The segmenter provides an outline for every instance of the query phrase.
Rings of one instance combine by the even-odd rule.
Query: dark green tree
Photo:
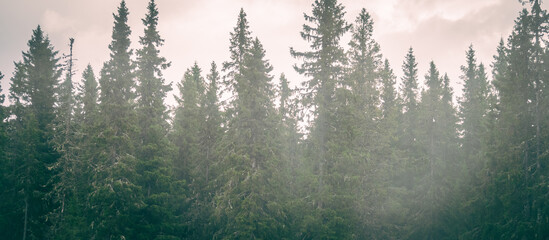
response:
[[[41,239],[45,238],[51,224],[45,217],[56,205],[45,195],[52,190],[51,180],[55,173],[48,168],[57,162],[59,156],[51,142],[54,132],[52,125],[55,118],[56,89],[58,85],[61,72],[58,61],[57,52],[50,43],[49,39],[38,25],[28,43],[29,50],[23,53],[23,61],[15,64],[15,70],[10,89],[11,108],[14,118],[10,120],[13,130],[10,141],[10,150],[13,184],[11,193],[16,194],[12,200],[22,203],[14,205],[16,213],[14,217],[22,220],[21,225],[12,225],[11,233],[15,229],[21,229],[13,236],[18,238]]]
[[[223,132],[221,125],[222,121],[221,114],[219,107],[219,86],[220,76],[215,62],[212,62],[210,72],[207,76],[209,82],[204,100],[202,105],[205,112],[205,120],[201,136],[202,138],[201,142],[204,149],[201,151],[205,153],[205,158],[200,168],[203,176],[202,183],[204,187],[208,186],[212,178],[211,173],[212,165],[217,162],[217,157],[216,148],[222,136]]]
[[[209,218],[201,214],[208,214],[200,211],[207,209],[202,204],[204,203],[202,198],[205,191],[203,187],[204,172],[200,168],[205,160],[206,155],[202,150],[201,136],[205,120],[205,116],[202,104],[204,97],[205,82],[201,74],[201,70],[196,62],[191,68],[187,69],[183,78],[177,85],[180,96],[175,96],[178,103],[175,113],[173,124],[173,132],[171,138],[176,150],[174,157],[174,172],[177,180],[185,182],[189,194],[185,198],[185,202],[178,206],[185,211],[182,215],[184,231],[183,234],[192,239],[211,238],[211,233],[205,233],[204,226],[204,220]]]
[[[136,91],[138,99],[136,108],[138,121],[138,139],[136,147],[137,166],[136,170],[139,177],[138,184],[140,185],[146,206],[142,211],[143,221],[142,219],[139,235],[141,239],[146,239],[173,236],[171,231],[175,222],[175,215],[170,208],[178,192],[171,192],[177,182],[172,178],[171,159],[173,147],[167,137],[169,128],[168,115],[164,100],[171,89],[170,85],[164,82],[162,71],[171,65],[165,58],[159,56],[159,49],[164,41],[160,36],[157,29],[158,21],[158,11],[155,1],[151,0],[148,5],[146,17],[141,20],[145,26],[144,34],[139,41],[141,49],[137,50],[136,71],[136,77],[138,84]]]
[[[456,170],[457,134],[456,124],[457,120],[455,110],[451,101],[451,91],[447,76],[441,77],[435,64],[431,61],[429,70],[425,77],[426,90],[422,94],[421,102],[418,106],[419,114],[417,129],[417,140],[420,146],[414,168],[409,173],[413,174],[410,203],[411,215],[408,234],[411,239],[423,238],[428,239],[452,239],[456,237],[454,232],[447,225],[443,224],[441,219],[450,219],[451,215],[445,215],[451,208],[452,199],[451,194],[455,186],[455,182],[458,176],[451,173]]]
[[[346,147],[336,142],[343,136],[337,131],[343,131],[337,122],[338,118],[335,113],[336,107],[341,101],[336,102],[336,88],[343,83],[347,61],[344,51],[339,42],[341,38],[351,27],[344,19],[345,12],[343,6],[334,0],[318,0],[313,3],[312,15],[303,14],[308,24],[304,24],[301,33],[302,38],[310,44],[310,50],[302,52],[290,49],[291,56],[304,61],[299,65],[293,66],[297,72],[309,78],[303,84],[305,91],[303,98],[305,107],[311,110],[314,121],[310,126],[309,132],[307,156],[313,180],[309,184],[309,193],[304,194],[304,196],[312,195],[309,201],[310,214],[305,214],[300,233],[301,237],[320,238],[348,238],[351,233],[349,224],[343,220],[352,208],[347,204],[339,205],[339,199],[333,195],[333,191],[344,179],[344,175],[336,170],[335,166],[345,166],[344,160],[339,161],[340,153],[345,149],[337,149],[336,146]],[[331,208],[339,206],[343,210],[339,212]],[[345,199],[344,203],[353,202]]]
[[[10,167],[11,166],[10,157],[8,154],[9,139],[8,132],[8,123],[5,121],[9,115],[9,108],[4,106],[5,96],[4,94],[0,94],[0,176],[0,198],[5,199],[0,205],[0,209],[9,209],[14,206],[13,189],[12,185],[13,181]],[[14,211],[2,211],[0,214],[0,232],[8,233],[12,230],[10,225],[13,218]],[[15,234],[6,234],[6,238],[10,238],[15,237]],[[5,77],[0,71],[0,81]],[[0,87],[0,93],[2,92],[1,85]]]
[[[65,70],[65,78],[58,87],[58,102],[56,108],[56,117],[53,123],[55,129],[52,143],[60,156],[58,160],[52,167],[56,173],[55,177],[50,180],[53,188],[49,195],[56,204],[56,208],[49,213],[48,218],[52,220],[51,238],[65,238],[70,239],[71,237],[68,233],[74,223],[73,213],[67,213],[76,208],[68,205],[75,203],[73,198],[79,189],[77,178],[82,172],[80,166],[78,166],[78,154],[77,150],[79,146],[78,137],[78,123],[75,115],[76,107],[76,103],[74,93],[74,85],[72,80],[74,73],[73,66],[74,62],[73,55],[74,38],[69,38],[69,54],[64,56],[66,59],[64,66]]]
[[[483,135],[486,134],[486,115],[488,111],[488,100],[489,88],[484,66],[481,64],[477,66],[475,55],[472,44],[466,54],[467,64],[461,67],[463,74],[461,78],[464,82],[463,98],[460,101],[460,117],[462,122],[461,127],[462,141],[462,145],[466,160],[466,165],[469,171],[478,167],[474,163],[480,161],[482,147]]]
[[[230,60],[223,63],[223,68],[222,70],[225,74],[223,78],[224,84],[226,88],[230,91],[237,91],[229,88],[236,86],[238,81],[242,74],[242,70],[243,66],[244,58],[250,49],[252,40],[248,22],[246,16],[247,16],[242,7],[238,17],[237,24],[233,30],[230,34],[230,44],[229,48],[230,52]]]
[[[99,115],[100,125],[93,137],[97,148],[93,151],[94,167],[91,178],[93,189],[89,194],[91,207],[94,212],[93,223],[93,237],[98,239],[107,238],[137,238],[137,223],[141,219],[133,217],[144,207],[143,197],[138,181],[136,166],[135,148],[137,133],[137,115],[135,110],[136,100],[134,77],[134,64],[131,59],[132,53],[130,46],[131,42],[129,38],[131,31],[127,23],[129,12],[123,0],[118,8],[117,14],[113,14],[114,18],[114,25],[112,35],[112,41],[109,46],[111,59],[103,64],[100,77]]]
[[[403,74],[401,88],[403,110],[402,123],[400,127],[401,135],[400,139],[403,147],[410,149],[415,145],[416,140],[415,126],[417,126],[418,110],[418,72],[416,59],[412,48],[410,48],[406,56],[402,66]]]
[[[201,103],[204,96],[204,79],[201,75],[201,70],[196,62],[192,67],[187,70],[181,82],[177,84],[180,94],[176,99],[179,105],[176,109],[174,121],[174,133],[173,140],[178,150],[174,161],[176,174],[177,178],[187,181],[187,183],[193,185],[195,180],[194,170],[199,161],[202,160],[202,153],[200,150],[200,135],[201,125],[204,121],[204,115],[201,108]]]
[[[217,179],[224,183],[216,196],[216,221],[224,226],[216,233],[227,239],[253,238],[270,239],[284,238],[283,208],[278,195],[282,188],[281,170],[282,166],[279,156],[277,122],[278,116],[273,105],[274,93],[271,72],[272,68],[265,58],[265,50],[257,38],[252,41],[250,50],[244,57],[241,78],[233,86],[235,97],[233,105],[234,117],[228,120],[228,127],[225,141],[221,146],[228,153],[222,160],[222,171]]]

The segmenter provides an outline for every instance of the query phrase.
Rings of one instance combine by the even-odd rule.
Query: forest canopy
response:
[[[212,62],[205,70],[195,61],[174,84],[163,73],[174,65],[162,53],[164,39],[159,28],[160,10],[154,0],[150,0],[142,17],[143,32],[133,31],[128,22],[130,10],[123,0],[114,11],[108,60],[97,70],[90,63],[80,74],[76,74],[75,61],[86,57],[73,54],[73,49],[83,48],[75,37],[67,39],[68,52],[59,52],[40,25],[32,30],[26,48],[14,64],[8,86],[0,98],[0,238],[7,239],[540,239],[549,238],[549,46],[549,16],[539,0],[520,1],[525,9],[517,14],[511,34],[493,45],[497,51],[490,63],[479,62],[474,44],[463,50],[460,80],[464,83],[458,97],[449,75],[439,70],[435,61],[429,61],[427,69],[420,69],[413,46],[404,53],[401,65],[392,67],[374,36],[375,25],[372,13],[363,7],[349,22],[345,6],[336,0],[315,0],[303,15],[302,42],[288,47],[294,69],[301,79],[290,79],[284,74],[275,74],[262,39],[252,31],[245,9],[241,9],[230,32],[228,58],[222,62]],[[171,108],[166,101],[173,93],[176,105]]]

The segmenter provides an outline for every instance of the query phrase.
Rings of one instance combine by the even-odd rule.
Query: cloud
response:
[[[68,30],[74,28],[74,20],[68,18],[61,15],[55,11],[51,10],[52,9],[48,9],[44,12],[42,20],[44,27],[48,28],[49,32],[52,33],[56,33]]]
[[[400,68],[408,47],[412,46],[418,59],[419,77],[420,82],[424,82],[423,75],[428,69],[428,63],[432,60],[436,63],[442,73],[447,72],[452,82],[456,95],[461,94],[462,83],[459,77],[461,73],[459,66],[465,64],[465,52],[470,44],[473,44],[476,51],[478,62],[483,62],[486,66],[490,64],[500,38],[504,38],[510,34],[513,23],[513,16],[518,16],[518,12],[521,8],[520,4],[507,4],[503,2],[493,2],[489,4],[484,4],[484,7],[475,9],[464,7],[455,10],[462,16],[458,18],[448,17],[443,7],[449,8],[455,5],[450,3],[435,5],[430,9],[439,9],[437,14],[432,14],[427,18],[421,19],[417,16],[418,21],[412,30],[406,30],[386,32],[380,35],[378,39],[381,45],[383,54],[390,59],[397,75],[401,76],[402,72]],[[427,0],[417,0],[420,6],[431,2]]]

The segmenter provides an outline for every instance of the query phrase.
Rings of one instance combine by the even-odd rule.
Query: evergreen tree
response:
[[[404,171],[396,176],[394,180],[396,186],[404,188],[408,190],[406,194],[413,193],[409,191],[414,187],[414,183],[422,168],[420,162],[424,154],[421,149],[421,145],[419,142],[419,118],[420,116],[418,104],[418,72],[416,59],[411,47],[406,56],[402,66],[403,74],[402,80],[400,88],[402,109],[399,120],[400,123],[397,128],[398,142],[398,148],[403,156],[402,163]],[[410,200],[404,203],[406,209],[415,208]]]
[[[498,139],[489,150],[489,168],[490,178],[486,188],[490,190],[486,196],[486,201],[490,202],[488,214],[480,228],[478,235],[482,237],[494,239],[512,235],[523,238],[540,239],[546,238],[549,234],[545,229],[538,227],[546,223],[543,216],[547,216],[547,212],[544,207],[546,199],[536,197],[543,191],[538,186],[544,185],[546,181],[541,175],[545,175],[543,167],[540,160],[539,147],[545,144],[542,125],[539,119],[543,118],[544,95],[544,83],[539,80],[539,67],[541,52],[538,46],[540,39],[545,38],[547,33],[542,30],[546,21],[537,21],[539,17],[546,15],[542,11],[534,9],[530,12],[524,9],[516,21],[514,29],[504,49],[501,43],[494,64],[494,84],[498,95],[497,116],[495,126],[496,132],[494,138]],[[507,209],[504,213],[496,211],[502,208]],[[532,1],[534,8],[538,1]]]
[[[294,173],[288,175],[294,177],[291,181],[290,185],[296,181],[295,176],[296,169],[297,171],[300,152],[299,146],[301,137],[298,128],[297,115],[299,110],[296,96],[297,90],[290,88],[288,80],[283,72],[279,79],[279,90],[280,104],[278,108],[278,113],[280,117],[281,127],[281,138],[282,147],[281,149],[282,159],[286,161],[285,163],[289,170]]]
[[[352,38],[349,44],[350,48],[349,53],[349,58],[351,66],[350,72],[351,85],[357,102],[358,112],[363,112],[367,119],[374,119],[378,116],[377,106],[379,102],[379,92],[377,88],[381,68],[383,63],[379,45],[373,38],[373,21],[367,11],[363,8],[358,16],[352,29]]]
[[[147,8],[148,12],[142,21],[145,26],[144,35],[139,41],[142,48],[137,50],[136,73],[138,84],[136,91],[138,98],[137,105],[138,123],[139,129],[138,134],[140,141],[137,142],[136,148],[137,164],[138,184],[140,185],[146,206],[142,211],[143,219],[140,235],[141,239],[164,237],[174,234],[170,229],[175,220],[169,204],[174,200],[173,195],[181,192],[170,192],[177,182],[173,181],[170,161],[172,146],[166,137],[168,133],[168,112],[164,104],[164,100],[171,89],[170,85],[164,83],[162,71],[171,65],[165,59],[159,56],[158,48],[162,45],[164,40],[160,37],[157,27],[158,23],[158,11],[155,1],[151,0]]]
[[[457,168],[455,164],[456,158],[455,153],[458,147],[455,111],[448,97],[452,98],[447,76],[441,77],[435,64],[431,61],[429,70],[425,77],[425,84],[427,88],[422,94],[421,102],[418,106],[419,112],[417,138],[419,145],[419,157],[416,161],[414,168],[411,172],[414,176],[410,204],[413,216],[410,222],[409,237],[413,239],[419,238],[432,239],[454,239],[456,233],[443,224],[440,219],[448,219],[452,216],[444,214],[452,207],[451,194],[455,186],[455,182],[458,176],[454,175],[452,170]]]
[[[219,92],[218,85],[220,78],[216,63],[212,61],[210,72],[207,76],[209,82],[204,101],[203,106],[205,113],[205,120],[203,128],[202,138],[201,142],[204,149],[201,151],[206,154],[203,165],[201,168],[203,173],[203,186],[208,187],[211,177],[211,166],[216,163],[217,156],[216,152],[216,148],[222,136],[223,130],[221,126],[222,121],[219,106],[219,101],[218,96]]]
[[[193,179],[192,189],[194,198],[188,216],[191,219],[190,234],[189,238],[198,239],[206,239],[213,238],[213,234],[217,231],[220,226],[213,224],[214,199],[215,194],[224,183],[216,181],[219,173],[224,170],[216,166],[219,166],[220,153],[217,150],[223,135],[222,118],[219,107],[218,92],[219,94],[218,85],[220,78],[216,63],[212,61],[210,72],[207,76],[208,83],[206,91],[200,103],[200,108],[195,110],[203,113],[203,117],[202,121],[198,123],[198,138],[199,144],[198,148],[202,156],[195,160],[194,168],[191,172]]]
[[[401,143],[405,148],[410,149],[415,145],[416,140],[415,126],[417,126],[418,110],[418,76],[417,63],[412,48],[410,48],[406,56],[402,67],[403,73],[401,88],[403,109],[404,112],[401,127]]]
[[[380,96],[382,104],[382,118],[385,119],[393,118],[398,115],[399,111],[399,98],[397,90],[395,89],[396,81],[396,77],[393,72],[392,68],[390,67],[389,60],[385,59],[383,67],[380,74],[381,81],[382,87],[381,96]]]
[[[248,22],[246,16],[247,16],[242,7],[238,17],[237,24],[233,30],[230,34],[230,44],[229,48],[230,52],[230,60],[223,63],[224,80],[225,87],[230,91],[236,91],[235,89],[231,89],[231,87],[235,87],[240,80],[242,73],[243,64],[245,55],[247,54],[250,48],[252,40],[250,34]]]
[[[14,188],[11,192],[16,194],[13,200],[24,203],[15,205],[17,211],[16,218],[23,221],[21,225],[12,226],[21,229],[13,236],[19,238],[41,239],[45,238],[51,222],[47,221],[46,214],[56,207],[45,195],[52,189],[50,180],[55,173],[47,169],[57,162],[59,155],[55,150],[50,141],[53,136],[52,124],[55,117],[56,90],[61,72],[58,62],[57,53],[50,44],[49,38],[45,35],[39,25],[28,42],[29,50],[23,53],[23,61],[15,64],[15,70],[10,89],[10,97],[12,101],[12,113],[16,117],[9,121],[14,129],[10,141],[10,153],[12,164],[12,174]]]
[[[10,173],[10,158],[8,155],[9,138],[8,133],[8,124],[5,119],[9,116],[9,109],[4,106],[5,96],[4,94],[0,94],[0,176],[0,197],[4,200],[0,205],[0,209],[9,209],[14,206],[13,199],[12,177]],[[4,233],[9,233],[11,229],[10,226],[10,222],[12,221],[13,211],[2,211],[0,214],[0,230]],[[6,234],[6,238],[14,237],[14,234]],[[0,71],[0,81],[5,77]],[[0,93],[3,91],[0,85]]]
[[[405,206],[407,201],[405,188],[402,185],[399,178],[407,172],[403,165],[405,156],[402,149],[398,145],[400,136],[398,131],[401,123],[402,111],[401,100],[396,89],[396,78],[386,58],[380,74],[381,84],[381,118],[379,122],[379,137],[375,140],[379,145],[379,157],[380,161],[377,176],[380,187],[380,192],[385,192],[384,198],[378,198],[380,206],[376,213],[375,221],[373,221],[378,227],[372,237],[381,237],[389,239],[398,239],[403,238],[406,210],[403,206]]]
[[[48,218],[52,219],[53,223],[51,233],[52,237],[63,238],[71,238],[71,236],[63,235],[75,224],[72,220],[72,213],[66,214],[68,209],[76,209],[72,206],[68,206],[75,202],[69,203],[77,192],[77,177],[82,173],[78,165],[77,153],[78,143],[77,137],[78,127],[75,117],[75,101],[73,80],[72,79],[74,74],[73,65],[73,50],[74,38],[69,38],[69,54],[64,57],[66,58],[65,67],[66,75],[58,90],[58,103],[56,109],[56,118],[53,122],[55,130],[52,143],[61,156],[53,167],[56,172],[56,176],[51,181],[53,188],[49,195],[56,204],[57,208],[50,212]]]
[[[466,55],[467,61],[466,65],[461,68],[463,73],[462,78],[464,82],[463,98],[460,102],[460,117],[462,122],[461,126],[462,144],[469,171],[476,169],[475,162],[479,161],[482,145],[483,135],[486,134],[486,125],[485,121],[488,108],[488,93],[489,87],[484,67],[481,63],[478,67],[476,63],[475,52],[471,44]]]
[[[340,220],[350,213],[351,207],[347,204],[339,205],[339,198],[333,198],[332,191],[345,177],[333,167],[344,166],[345,161],[338,161],[339,153],[344,150],[335,148],[335,146],[346,147],[337,143],[342,135],[335,132],[343,131],[336,123],[338,119],[335,113],[336,107],[336,87],[343,83],[344,70],[347,59],[342,48],[339,43],[340,39],[351,27],[344,19],[344,7],[335,0],[318,0],[313,3],[312,15],[305,14],[305,19],[308,23],[304,25],[301,34],[302,38],[310,44],[310,50],[303,52],[296,51],[291,47],[290,52],[293,57],[303,60],[302,64],[294,66],[297,72],[310,78],[302,84],[305,88],[304,106],[312,111],[314,121],[310,128],[308,156],[312,173],[315,179],[310,185],[313,195],[310,207],[315,210],[304,220],[301,234],[307,235],[313,238],[345,238],[350,236],[349,224]],[[342,206],[342,211],[338,212],[331,207]],[[353,202],[345,200],[346,203]],[[341,104],[340,100],[337,104]]]
[[[81,116],[84,126],[89,126],[93,124],[95,118],[98,111],[98,107],[99,91],[98,85],[93,69],[89,63],[82,74],[82,81],[79,87],[79,94],[76,98],[81,106]]]
[[[236,83],[235,89],[234,112],[234,117],[228,121],[228,131],[222,147],[230,154],[224,157],[222,167],[223,171],[217,180],[225,182],[216,197],[217,202],[215,215],[217,219],[223,226],[218,233],[228,239],[253,238],[280,238],[284,236],[283,211],[278,194],[281,190],[281,180],[280,171],[282,167],[276,142],[278,138],[276,112],[272,103],[274,95],[271,72],[272,68],[265,58],[265,50],[257,38],[252,43],[251,48],[244,58],[241,78]]]
[[[114,18],[114,24],[111,43],[109,46],[111,59],[104,63],[99,82],[101,91],[99,109],[100,126],[94,136],[96,147],[93,158],[95,162],[92,177],[92,183],[93,189],[89,195],[94,215],[92,224],[94,228],[93,238],[137,238],[136,221],[140,220],[133,217],[144,205],[142,193],[138,184],[138,178],[136,170],[135,145],[134,139],[137,135],[137,121],[135,109],[134,74],[134,65],[131,59],[132,53],[129,36],[131,31],[127,23],[129,12],[123,0],[118,8],[117,14],[113,14]]]
[[[77,192],[75,193],[71,217],[72,219],[74,232],[72,236],[70,235],[66,238],[91,238],[93,229],[88,228],[95,220],[93,210],[90,205],[89,198],[89,193],[93,191],[94,187],[89,185],[92,180],[94,167],[97,162],[94,158],[97,151],[100,151],[100,147],[96,143],[96,135],[100,130],[102,125],[99,118],[99,109],[98,105],[99,91],[99,87],[93,69],[89,63],[82,74],[81,81],[78,87],[78,93],[75,98],[76,100],[76,114],[75,118],[77,126],[76,138],[78,143],[76,168],[79,169],[76,179]]]
[[[202,158],[202,153],[200,150],[200,135],[201,125],[204,121],[204,115],[201,106],[202,99],[204,95],[204,80],[201,74],[201,70],[197,63],[187,70],[181,82],[177,84],[181,96],[175,98],[179,104],[175,112],[174,125],[174,134],[173,138],[178,152],[174,161],[176,176],[179,179],[185,180],[189,184],[194,185],[197,176],[194,173],[196,166]]]
[[[381,156],[381,147],[380,142],[375,140],[380,138],[379,123],[381,112],[379,108],[380,100],[380,94],[378,88],[383,63],[379,45],[373,38],[373,20],[366,10],[362,9],[351,30],[352,38],[349,44],[350,73],[348,77],[350,81],[350,100],[336,100],[340,105],[336,111],[337,118],[340,122],[336,128],[340,130],[335,134],[340,136],[338,148],[343,152],[334,154],[344,156],[339,164],[343,168],[335,170],[350,180],[345,188],[340,187],[341,193],[336,194],[342,196],[346,194],[351,201],[357,201],[349,206],[349,212],[360,212],[359,216],[377,216],[383,194],[380,194],[381,180],[377,174],[384,172],[380,169],[384,166]],[[359,238],[369,238],[378,233],[379,225],[369,217],[365,217],[355,226],[361,234]],[[336,94],[346,92],[346,88],[339,88]],[[346,219],[352,223],[356,220]],[[345,146],[350,146],[347,150]]]

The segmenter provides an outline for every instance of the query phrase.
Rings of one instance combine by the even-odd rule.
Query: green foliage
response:
[[[56,163],[59,155],[50,142],[53,136],[52,124],[55,118],[56,89],[61,73],[58,63],[57,52],[53,49],[48,38],[39,25],[28,42],[29,50],[23,53],[23,61],[15,64],[15,70],[10,89],[10,98],[13,103],[11,109],[14,116],[9,122],[11,128],[8,165],[10,168],[9,175],[11,186],[7,193],[7,199],[24,202],[24,205],[16,204],[11,216],[21,220],[19,224],[13,224],[20,230],[12,236],[19,237],[39,238],[46,238],[51,222],[46,221],[46,215],[56,207],[46,196],[52,190],[51,179],[55,173],[48,168]]]
[[[90,179],[92,188],[89,194],[90,204],[90,209],[93,213],[92,228],[93,236],[97,238],[117,238],[134,236],[139,219],[133,218],[144,205],[141,188],[138,184],[139,178],[136,167],[137,161],[136,157],[137,115],[135,110],[134,73],[134,64],[131,60],[130,40],[129,36],[131,32],[127,22],[129,12],[124,1],[122,1],[114,18],[114,24],[111,43],[109,46],[111,59],[103,65],[99,81],[101,93],[99,97],[100,102],[98,118],[100,122],[92,141],[95,145],[91,157],[94,161]]]
[[[143,20],[144,28],[135,57],[130,47],[129,11],[124,0],[115,14],[109,60],[104,63],[97,82],[91,65],[85,67],[80,85],[75,89],[72,50],[74,39],[70,39],[70,51],[62,65],[48,38],[39,26],[33,33],[22,61],[16,62],[9,93],[10,105],[4,106],[4,95],[0,95],[0,200],[0,231],[3,239],[521,239],[547,239],[549,220],[548,184],[549,112],[548,84],[549,74],[549,16],[538,0],[520,1],[531,8],[521,12],[508,39],[499,43],[489,79],[485,65],[478,63],[472,45],[468,48],[462,69],[463,96],[456,98],[459,106],[455,106],[451,80],[431,62],[421,91],[418,82],[418,64],[411,47],[402,64],[403,76],[398,90],[396,77],[374,38],[373,17],[363,8],[352,26],[345,22],[345,8],[335,0],[315,0],[300,34],[310,47],[302,52],[290,49],[291,55],[301,61],[294,69],[306,78],[301,87],[291,88],[294,83],[281,73],[278,84],[273,81],[273,68],[266,59],[266,52],[258,38],[253,38],[243,9],[239,13],[236,26],[230,34],[229,60],[223,63],[221,74],[213,61],[205,80],[197,63],[190,67],[177,87],[176,106],[172,116],[164,102],[171,89],[162,73],[171,64],[158,52],[164,41],[158,31],[159,15],[155,0],[150,0]],[[344,50],[339,41],[346,36],[350,37],[349,47]]]

